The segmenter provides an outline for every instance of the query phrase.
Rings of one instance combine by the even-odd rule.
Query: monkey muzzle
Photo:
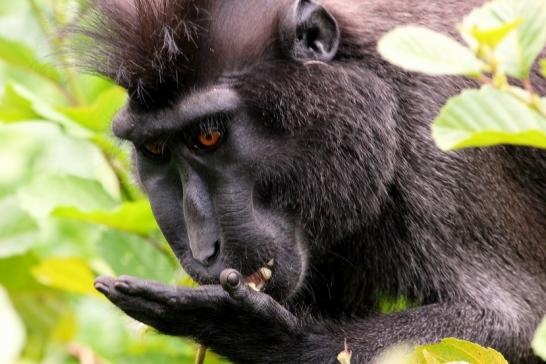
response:
[[[274,260],[270,260],[265,267],[261,268],[252,274],[244,278],[244,282],[251,288],[256,291],[260,292],[264,289],[266,285],[270,280],[272,276],[272,269],[274,265]]]

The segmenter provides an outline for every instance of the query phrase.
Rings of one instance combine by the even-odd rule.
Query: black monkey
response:
[[[512,364],[536,362],[529,347],[533,331],[546,311],[546,153],[537,150],[509,147],[441,153],[431,141],[429,124],[447,98],[473,82],[459,78],[432,78],[406,73],[382,61],[376,51],[376,42],[383,33],[402,23],[419,23],[446,32],[472,8],[481,5],[479,0],[252,0],[95,0],[80,31],[95,41],[85,54],[94,71],[112,78],[128,90],[132,98],[114,121],[114,134],[133,143],[138,180],[150,198],[157,221],[186,271],[204,286],[194,289],[175,287],[130,278],[98,278],[96,287],[129,315],[168,334],[191,337],[237,363],[334,363],[346,337],[354,353],[353,363],[369,363],[388,346],[402,342],[427,343],[454,336],[499,349]],[[403,312],[381,315],[378,306],[383,298],[406,297],[417,305]],[[535,73],[533,81],[541,93],[546,94],[546,82]]]

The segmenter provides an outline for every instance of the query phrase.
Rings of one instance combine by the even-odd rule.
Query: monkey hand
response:
[[[244,283],[240,273],[230,268],[222,272],[220,279],[221,285],[213,285],[194,288],[168,286],[157,282],[145,281],[130,277],[121,277],[117,279],[109,277],[99,277],[95,283],[95,288],[103,294],[113,303],[133,318],[167,334],[192,338],[236,362],[248,360],[248,356],[262,355],[270,360],[280,351],[297,346],[302,337],[296,317],[268,295],[253,290]]]

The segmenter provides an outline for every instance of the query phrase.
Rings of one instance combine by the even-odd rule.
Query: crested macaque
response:
[[[128,90],[130,98],[113,123],[114,135],[133,144],[137,180],[149,197],[156,219],[185,271],[202,285],[198,288],[174,287],[129,277],[99,277],[95,287],[127,314],[167,334],[191,338],[236,363],[334,363],[346,340],[353,353],[352,363],[372,363],[385,349],[400,343],[433,343],[445,337],[463,338],[501,351],[512,364],[538,362],[530,348],[531,337],[546,309],[546,153],[537,150],[509,146],[442,153],[431,140],[430,123],[446,100],[464,88],[475,86],[474,81],[457,77],[432,78],[403,71],[381,59],[376,50],[379,37],[399,24],[416,23],[444,32],[454,30],[456,23],[482,1],[404,0],[94,0],[78,31],[86,37],[84,62],[93,72],[109,77]],[[380,310],[381,301],[403,297],[413,303],[411,309],[387,315]],[[541,94],[546,94],[546,81],[535,72],[532,80]]]

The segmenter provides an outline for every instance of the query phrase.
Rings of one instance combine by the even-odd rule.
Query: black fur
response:
[[[91,0],[86,3],[80,26],[75,30],[82,37],[78,37],[74,47],[86,67],[112,79],[125,88],[136,98],[144,102],[148,101],[149,93],[160,94],[165,97],[187,81],[181,78],[189,60],[188,56],[197,47],[198,37],[206,21],[205,14],[200,13],[200,8],[194,0],[178,1],[158,0],[126,2],[111,0]],[[91,45],[87,42],[92,39],[95,43]]]
[[[333,363],[347,337],[354,363],[367,363],[388,346],[402,342],[426,343],[453,336],[496,348],[513,364],[539,362],[531,355],[530,339],[546,308],[546,152],[514,147],[467,150],[455,153],[441,153],[431,141],[430,123],[447,98],[474,83],[460,78],[433,78],[405,73],[381,60],[376,51],[377,38],[397,24],[418,23],[449,32],[464,15],[480,1],[323,1],[323,6],[337,21],[342,34],[335,58],[327,63],[292,58],[285,48],[285,18],[294,1],[259,0],[254,2],[218,1],[135,0],[138,12],[112,1],[95,5],[92,27],[82,31],[97,40],[92,58],[100,61],[97,71],[115,79],[134,93],[131,102],[114,123],[117,135],[140,144],[169,131],[169,147],[176,158],[158,163],[135,153],[139,177],[152,202],[158,222],[186,270],[200,282],[214,284],[197,290],[179,289],[128,279],[100,278],[96,286],[127,313],[166,332],[194,338],[238,363]],[[213,155],[190,155],[184,146],[185,124],[195,94],[217,84],[235,92],[237,102],[217,101],[234,115],[226,143]],[[272,280],[264,294],[251,292],[238,280],[220,282],[220,272],[235,267],[246,277],[273,256],[276,262]],[[419,306],[397,314],[379,315],[379,302],[385,298],[406,297]],[[196,251],[212,258],[213,240],[219,238],[220,252],[214,263],[196,263]],[[532,80],[539,93],[546,94],[546,81],[535,73]],[[199,245],[189,246],[188,233],[199,230]]]

